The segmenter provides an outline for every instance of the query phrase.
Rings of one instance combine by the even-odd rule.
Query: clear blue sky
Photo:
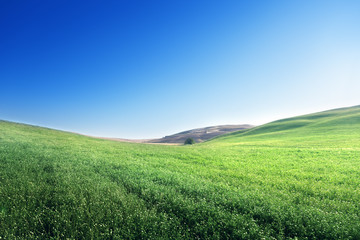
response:
[[[279,1],[183,1],[67,1],[63,0],[43,1],[5,1],[0,2],[0,119],[21,122],[98,136],[133,138],[147,138],[160,137],[184,130],[218,124],[260,124],[281,118],[339,107],[360,105],[360,1],[337,0]]]

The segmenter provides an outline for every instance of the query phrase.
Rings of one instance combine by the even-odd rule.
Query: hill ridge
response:
[[[266,124],[242,131],[235,132],[221,136],[209,141],[210,142],[230,141],[232,142],[260,138],[266,137],[276,139],[274,138],[284,139],[288,136],[295,138],[310,138],[310,135],[314,142],[315,140],[322,141],[321,137],[327,134],[336,134],[343,139],[347,137],[353,136],[353,137],[357,135],[357,131],[358,128],[360,133],[360,106],[358,105],[351,107],[339,108],[303,115],[277,120]]]
[[[177,143],[182,144],[188,138],[192,138],[197,142],[201,142],[206,141],[218,136],[229,133],[241,130],[252,128],[254,127],[254,125],[246,124],[243,124],[239,125],[220,125],[212,126],[201,128],[197,128],[180,132],[175,134],[169,135],[162,138],[157,139],[153,139],[146,141],[143,142],[147,143]]]

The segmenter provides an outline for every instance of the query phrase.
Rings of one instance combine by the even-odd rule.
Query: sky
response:
[[[71,0],[33,1],[2,0],[0,10],[0,119],[31,124],[96,136],[140,139],[155,138],[195,128],[224,124],[251,124],[258,125],[282,118],[342,107],[360,105],[360,0],[327,0],[261,1],[257,0],[235,1],[156,1],[119,0],[115,1],[81,1]]]

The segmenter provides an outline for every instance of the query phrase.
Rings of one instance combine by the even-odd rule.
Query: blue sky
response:
[[[285,1],[79,1],[35,1],[2,1],[0,11],[0,119],[26,123],[97,136],[132,138],[154,138],[193,128],[222,124],[260,124],[286,117],[335,108],[360,104],[360,2],[343,0]]]

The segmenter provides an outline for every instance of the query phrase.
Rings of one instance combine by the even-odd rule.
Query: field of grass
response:
[[[219,137],[211,141],[191,146],[170,146],[112,142],[44,128],[0,121],[0,239],[360,239],[360,107],[352,107],[281,120],[251,129]]]

